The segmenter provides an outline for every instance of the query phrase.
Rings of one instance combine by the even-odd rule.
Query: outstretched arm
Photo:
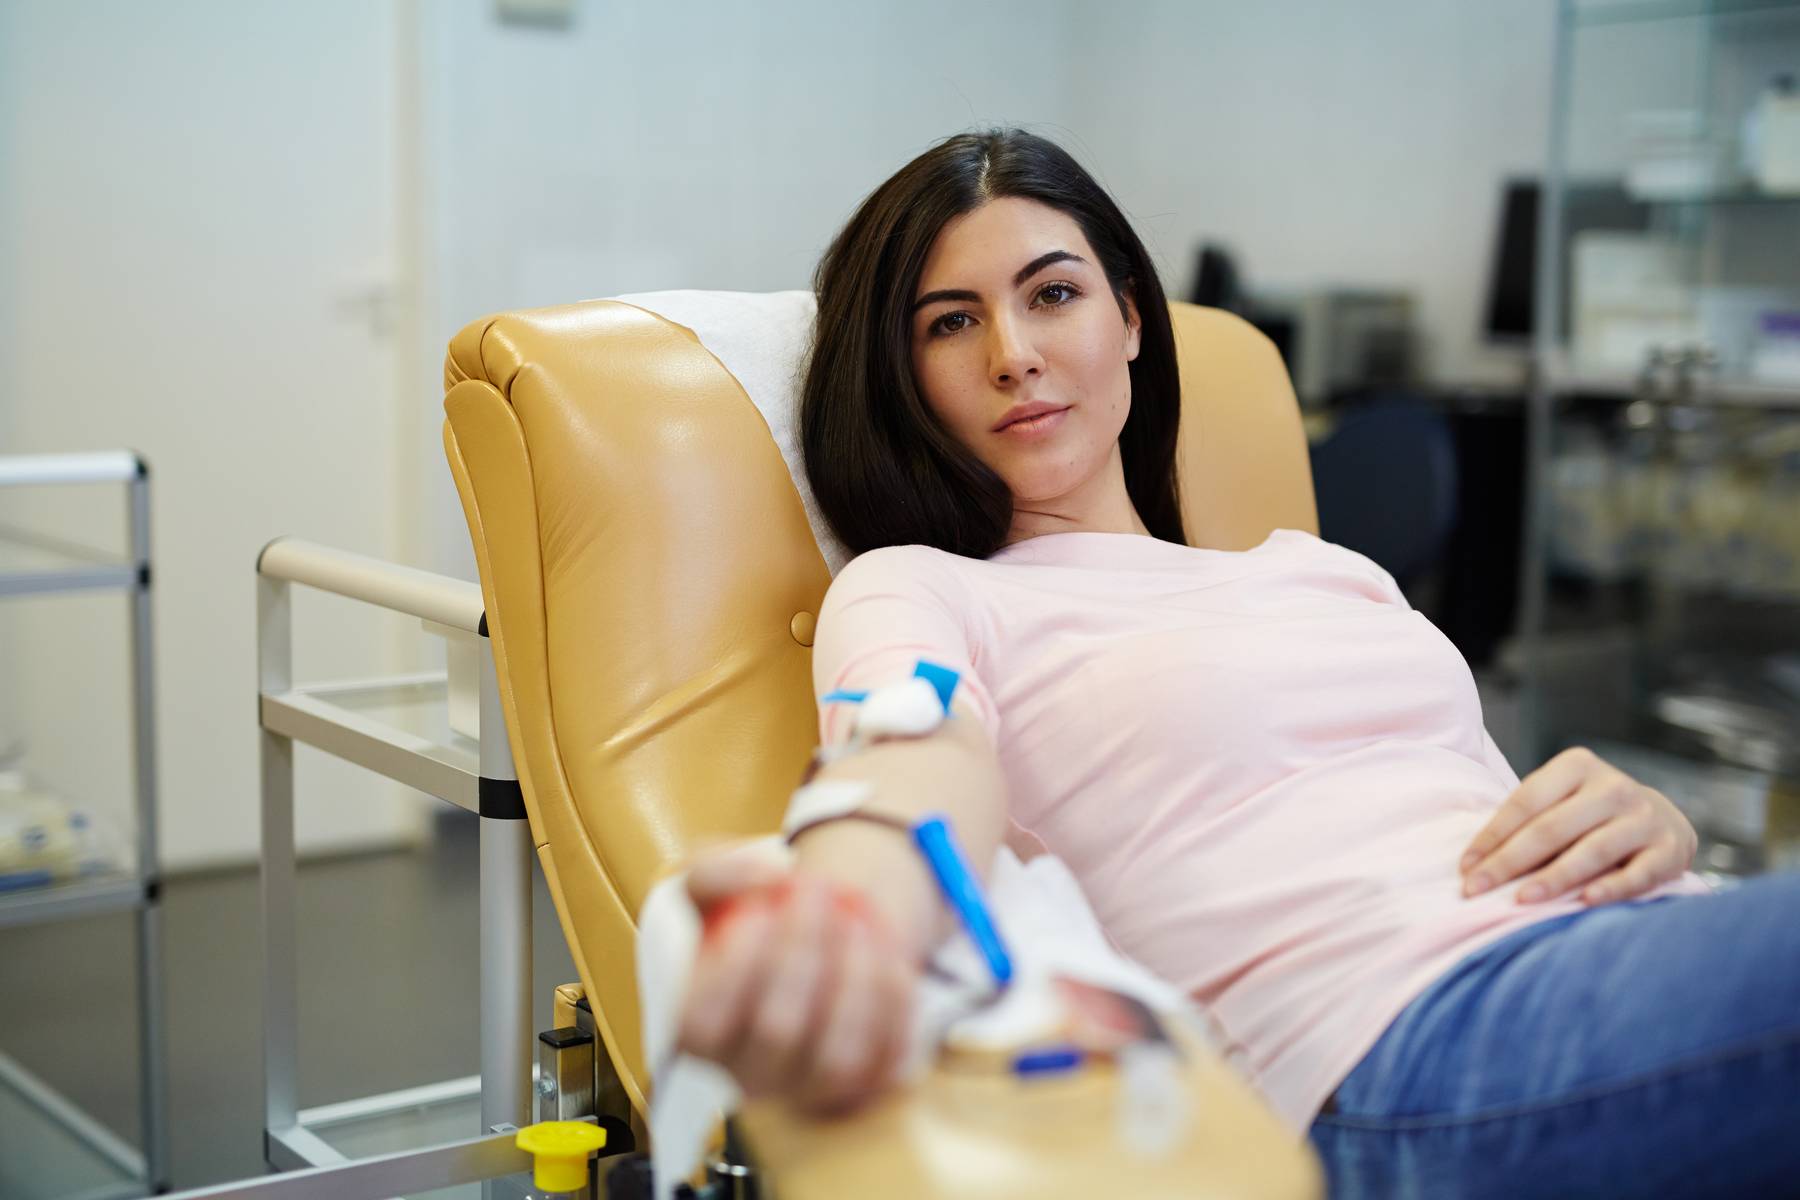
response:
[[[851,1107],[875,1095],[890,1078],[905,1046],[916,975],[932,947],[948,932],[949,919],[919,852],[901,830],[859,821],[836,821],[808,831],[795,842],[797,866],[786,876],[765,863],[724,854],[695,865],[689,886],[701,906],[731,898],[729,917],[711,926],[695,966],[679,1039],[683,1049],[725,1065],[750,1095],[781,1094],[819,1112]],[[924,738],[882,741],[822,767],[815,781],[862,781],[872,788],[862,807],[912,822],[930,812],[947,815],[973,864],[985,869],[1004,836],[1004,787],[997,759],[980,720],[965,712]]]

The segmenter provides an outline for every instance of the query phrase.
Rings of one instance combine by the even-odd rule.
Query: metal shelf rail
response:
[[[265,546],[257,561],[262,835],[262,898],[264,927],[265,1155],[278,1170],[300,1170],[337,1165],[353,1159],[323,1134],[359,1121],[376,1123],[436,1107],[479,1094],[480,1136],[530,1123],[534,1038],[531,1026],[531,840],[500,703],[479,586],[290,537]],[[297,740],[480,815],[480,1076],[299,1110],[293,748]],[[291,588],[295,583],[421,619],[427,630],[476,646],[479,676],[478,738],[465,737],[445,721],[450,682],[447,672],[340,683],[296,685],[293,679]]]
[[[440,1144],[423,1149],[394,1152],[331,1165],[230,1182],[173,1194],[167,1200],[385,1200],[402,1192],[437,1194],[441,1189],[480,1182],[483,1194],[496,1200],[537,1195],[531,1184],[532,1157],[515,1145],[516,1132],[508,1131]]]
[[[45,595],[111,589],[129,592],[136,850],[134,865],[119,872],[11,892],[0,897],[0,928],[120,911],[135,911],[136,923],[142,1150],[136,1150],[96,1123],[11,1058],[0,1053],[0,1092],[22,1111],[33,1113],[64,1134],[115,1181],[88,1196],[130,1196],[166,1190],[169,1183],[164,1003],[162,990],[160,886],[157,843],[148,464],[133,451],[0,456],[0,488],[122,483],[128,488],[129,558],[123,559],[22,529],[0,528],[0,596]]]

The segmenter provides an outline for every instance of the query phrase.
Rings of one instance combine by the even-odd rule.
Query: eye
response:
[[[1080,294],[1080,290],[1070,283],[1058,281],[1046,284],[1037,294],[1039,299],[1043,300],[1053,293],[1061,293],[1063,298],[1047,300],[1047,306],[1056,307],[1067,303]]]
[[[965,312],[956,311],[944,314],[935,319],[928,327],[927,332],[930,336],[941,336],[958,332],[965,328],[969,317]],[[953,327],[948,324],[953,321],[958,323]]]

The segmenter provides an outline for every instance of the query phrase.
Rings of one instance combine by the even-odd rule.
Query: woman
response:
[[[1006,131],[953,137],[911,162],[863,203],[818,267],[818,332],[801,405],[807,474],[823,512],[857,557],[836,577],[821,611],[813,657],[817,691],[880,686],[926,656],[961,670],[957,719],[927,739],[881,742],[824,769],[871,785],[866,808],[899,817],[947,811],[977,863],[1005,841],[1064,857],[1120,948],[1195,995],[1233,1040],[1234,1062],[1324,1158],[1335,1196],[1800,1194],[1800,875],[1769,875],[1717,896],[1687,870],[1698,839],[1672,803],[1583,750],[1564,752],[1520,783],[1486,733],[1467,664],[1367,558],[1290,529],[1243,553],[1187,547],[1174,475],[1179,386],[1166,301],[1144,248],[1113,202],[1063,151],[1034,135]],[[685,1047],[726,1065],[751,1092],[781,1092],[826,1111],[861,1102],[892,1072],[915,972],[947,921],[907,839],[872,821],[844,820],[812,829],[796,843],[799,866],[781,888],[748,890],[759,869],[726,856],[696,869],[696,895],[746,899],[706,941],[681,1030]],[[841,742],[848,712],[825,704],[821,740]]]

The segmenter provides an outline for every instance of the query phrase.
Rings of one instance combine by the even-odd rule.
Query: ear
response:
[[[1126,326],[1126,358],[1128,362],[1135,361],[1139,354],[1141,335],[1141,323],[1134,296],[1134,289],[1129,280],[1122,292]]]

